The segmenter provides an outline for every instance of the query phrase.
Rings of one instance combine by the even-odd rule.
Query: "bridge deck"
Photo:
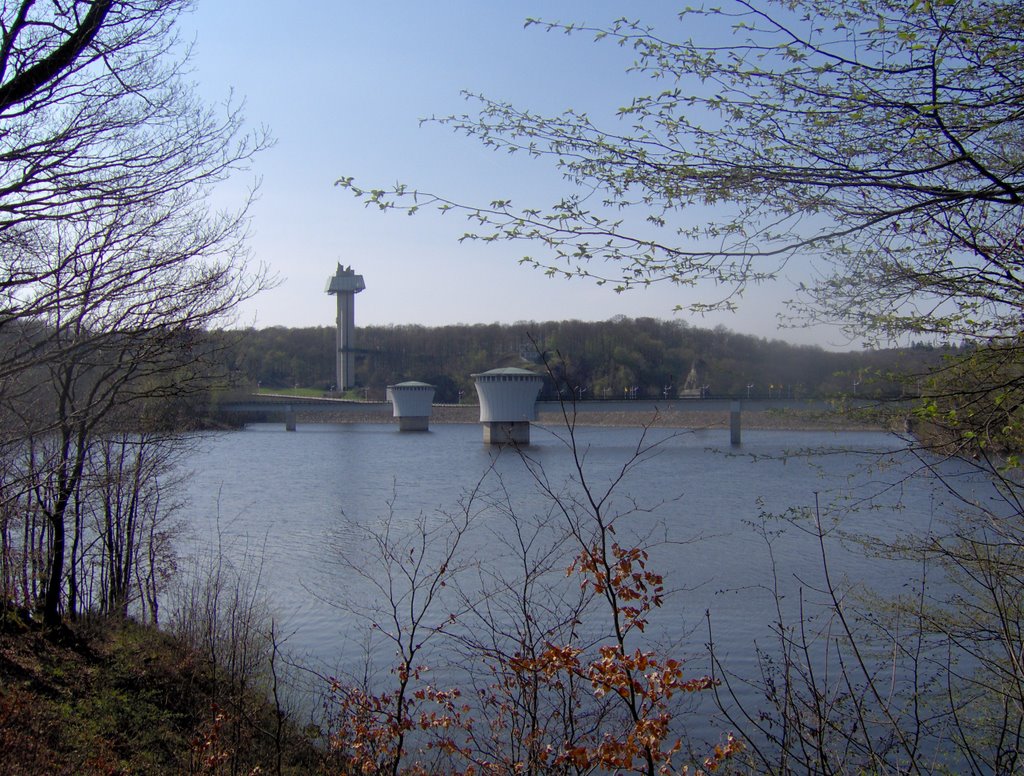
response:
[[[648,416],[658,413],[728,413],[738,400],[743,413],[786,412],[837,413],[838,405],[835,401],[815,399],[810,400],[772,399],[739,400],[724,398],[703,399],[633,400],[589,400],[565,405],[566,409],[580,414],[603,413],[624,413]],[[389,416],[393,413],[391,402],[344,400],[340,399],[259,394],[237,400],[221,402],[218,407],[221,411],[244,414],[297,412],[307,416],[338,415]],[[442,413],[464,415],[463,422],[474,422],[478,419],[467,417],[479,411],[479,405],[462,403],[457,405],[434,404],[435,416]],[[539,401],[536,406],[538,414],[562,413],[562,405],[556,401]],[[873,406],[879,403],[860,400],[853,405],[859,408]]]

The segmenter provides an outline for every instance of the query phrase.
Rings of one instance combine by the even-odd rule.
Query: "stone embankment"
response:
[[[743,429],[852,431],[869,430],[882,430],[885,424],[879,419],[832,411],[792,409],[745,411],[742,416]],[[638,427],[645,425],[664,428],[719,429],[729,427],[729,411],[675,410],[651,412],[641,411],[605,412],[582,409],[575,414],[576,425],[583,426]],[[300,409],[297,415],[298,423],[398,423],[389,412],[360,412],[318,413],[305,416]],[[431,424],[459,423],[474,424],[479,421],[479,407],[475,405],[435,405],[430,420]],[[564,425],[565,421],[561,413],[546,411],[540,413],[536,424],[549,426]]]
[[[728,411],[661,411],[654,413],[632,412],[591,412],[581,411],[576,414],[576,424],[582,426],[614,426],[623,427],[647,425],[652,427],[702,429],[728,429],[730,422]],[[846,431],[881,430],[883,425],[877,420],[868,420],[839,413],[804,410],[772,410],[759,412],[742,412],[742,429],[779,430],[813,430]],[[558,413],[541,413],[537,422],[546,425],[563,424],[566,420]]]

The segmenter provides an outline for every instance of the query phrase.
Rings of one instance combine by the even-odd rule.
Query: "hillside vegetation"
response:
[[[406,380],[423,380],[438,386],[438,402],[457,402],[460,395],[473,397],[472,374],[501,366],[539,364],[542,354],[567,371],[567,379],[581,390],[583,398],[652,398],[681,395],[686,391],[716,396],[746,396],[768,398],[852,395],[896,396],[919,393],[917,379],[959,349],[919,344],[911,348],[838,352],[735,333],[721,326],[713,329],[694,328],[682,322],[618,317],[602,322],[558,321],[505,324],[457,324],[438,327],[411,325],[362,327],[357,330],[357,382],[370,398],[384,399],[385,386]],[[273,328],[214,333],[223,368],[237,380],[264,387],[332,389],[335,379],[335,331],[333,327]]]
[[[261,694],[247,693],[244,719],[235,714],[237,706],[204,657],[164,631],[123,620],[105,620],[47,631],[20,615],[11,611],[0,613],[0,772],[9,776],[51,774],[309,773],[315,771],[319,756],[312,743],[289,724],[277,730],[275,709]]]

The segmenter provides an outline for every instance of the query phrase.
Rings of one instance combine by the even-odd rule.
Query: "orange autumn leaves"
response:
[[[496,756],[493,749],[483,751],[476,742],[498,737],[498,730],[485,731],[488,720],[512,718],[516,710],[502,707],[498,717],[480,714],[476,703],[503,703],[501,692],[480,693],[476,701],[465,701],[458,689],[440,690],[422,682],[426,668],[397,667],[392,670],[402,688],[412,682],[415,690],[374,695],[352,687],[334,686],[338,720],[331,740],[345,770],[362,773],[434,773],[442,761],[446,772],[469,774],[523,771],[567,772],[589,770],[659,774],[689,772],[688,766],[678,764],[683,743],[674,735],[672,699],[676,694],[706,691],[716,684],[710,677],[685,678],[682,662],[648,649],[626,646],[632,632],[644,633],[649,612],[664,601],[663,577],[648,569],[649,554],[643,549],[597,543],[579,553],[568,569],[568,576],[578,575],[581,587],[605,603],[611,626],[608,642],[586,650],[579,645],[548,642],[528,654],[520,650],[503,658],[493,673],[511,678],[514,685],[564,692],[567,686],[588,687],[592,700],[603,705],[602,723],[585,734],[572,735],[568,729],[534,728],[519,755],[524,761]],[[730,735],[703,760],[696,772],[712,772],[743,749],[741,742]],[[406,751],[412,732],[418,733],[416,752]]]

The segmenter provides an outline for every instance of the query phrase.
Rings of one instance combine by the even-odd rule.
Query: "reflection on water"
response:
[[[552,541],[560,520],[516,453],[483,446],[477,425],[437,425],[428,433],[400,434],[393,425],[306,425],[291,434],[275,423],[235,432],[205,434],[191,464],[189,521],[196,543],[218,541],[231,552],[260,555],[263,582],[294,635],[288,647],[319,662],[326,674],[361,657],[366,628],[335,604],[369,595],[371,590],[338,561],[338,552],[355,559],[371,553],[360,526],[375,526],[389,516],[397,527],[459,511],[459,500],[478,487],[480,506],[490,501],[507,506],[484,512],[465,538],[461,557],[486,572],[514,566],[504,545],[506,511],[552,522]],[[654,619],[652,631],[693,658],[693,673],[707,672],[705,611],[710,615],[718,654],[738,671],[753,663],[753,643],[768,643],[775,614],[768,591],[773,575],[763,533],[763,516],[824,506],[827,524],[837,526],[831,547],[833,571],[890,592],[904,584],[913,570],[892,562],[866,559],[857,546],[839,541],[839,532],[869,533],[888,539],[909,530],[922,530],[954,508],[926,477],[915,475],[915,460],[899,452],[900,441],[882,433],[745,431],[743,448],[730,451],[726,431],[673,432],[658,430],[646,439],[660,443],[619,483],[617,507],[624,511],[634,498],[641,509],[622,521],[617,538],[624,542],[631,533],[656,543],[651,560],[675,592]],[[640,429],[588,428],[577,431],[589,479],[603,488],[638,449]],[[783,593],[820,585],[820,558],[814,537],[789,526],[771,545]],[[528,454],[552,483],[570,483],[577,475],[559,436],[535,426]],[[558,565],[562,578],[570,558]],[[772,531],[784,524],[768,519]]]

